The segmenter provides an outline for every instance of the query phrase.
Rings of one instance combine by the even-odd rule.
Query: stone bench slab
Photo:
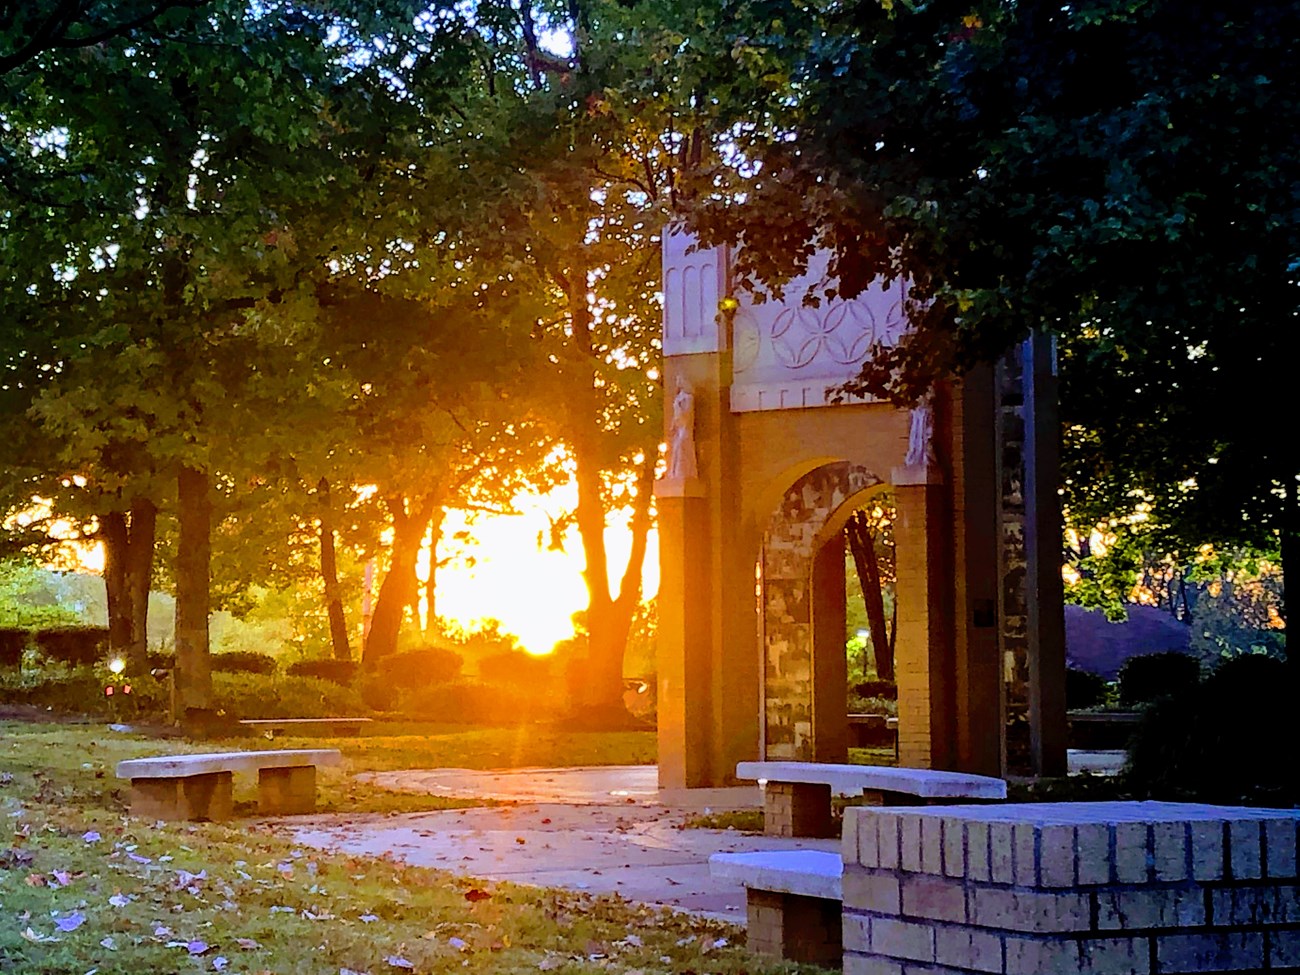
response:
[[[892,792],[913,795],[923,799],[940,799],[1005,800],[1007,793],[1006,781],[987,776],[938,770],[805,762],[756,761],[738,763],[736,771],[738,779],[790,783],[827,785],[836,795],[853,796],[866,791]]]
[[[117,778],[130,779],[186,778],[194,776],[227,772],[250,772],[265,769],[282,769],[341,764],[342,756],[338,749],[283,749],[165,756],[127,760],[117,763],[116,772]]]
[[[710,875],[717,880],[738,883],[747,888],[838,901],[842,899],[842,880],[843,862],[839,854],[815,850],[795,850],[713,854],[709,861]]]

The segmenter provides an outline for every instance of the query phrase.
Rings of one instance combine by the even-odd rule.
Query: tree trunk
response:
[[[209,649],[211,534],[212,507],[208,472],[183,466],[178,475],[177,513],[179,532],[175,577],[176,595],[175,639],[176,655],[175,681],[177,718],[186,720],[192,711],[204,712],[212,709],[212,688]]]
[[[100,517],[99,538],[104,547],[105,561],[103,576],[105,585],[110,651],[113,655],[126,655],[129,651],[132,627],[130,615],[131,605],[126,590],[126,569],[128,542],[128,532],[126,516],[123,511],[110,511]]]
[[[441,629],[437,625],[438,619],[436,598],[437,578],[439,563],[438,552],[446,516],[446,508],[438,507],[433,511],[429,528],[429,559],[428,572],[425,584],[426,616],[425,632],[437,632]]]
[[[390,566],[380,587],[364,652],[364,662],[368,667],[396,651],[399,632],[406,607],[418,596],[418,582],[415,571],[420,548],[435,505],[428,499],[415,511],[409,514],[402,498],[394,498],[387,501],[393,520],[394,533]]]
[[[329,481],[322,476],[317,486],[320,526],[320,560],[333,654],[335,659],[351,660],[351,652],[337,569],[334,522]]]
[[[846,526],[846,534],[861,586],[877,674],[880,679],[893,681],[894,677],[892,640],[887,630],[879,568],[873,536],[862,513],[856,511],[850,518]]]
[[[130,608],[130,640],[127,655],[127,672],[134,674],[148,673],[148,623],[149,599],[152,583],[156,538],[157,508],[151,499],[137,496],[132,502],[125,572],[125,589]]]

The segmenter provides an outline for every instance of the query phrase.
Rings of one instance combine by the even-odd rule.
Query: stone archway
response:
[[[763,663],[763,742],[766,758],[818,761],[844,761],[846,757],[846,663],[844,647],[844,546],[840,532],[846,511],[859,505],[863,496],[884,486],[880,477],[860,465],[840,462],[824,465],[804,474],[786,491],[764,534],[758,575]]]

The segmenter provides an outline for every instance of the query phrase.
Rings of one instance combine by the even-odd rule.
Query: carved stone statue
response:
[[[908,448],[904,463],[908,467],[925,467],[937,465],[937,461],[934,449],[933,390],[928,390],[920,399],[910,413],[910,428]]]
[[[695,419],[694,394],[684,381],[679,381],[671,406],[668,442],[668,464],[666,477],[670,479],[698,479],[698,471],[694,433]]]

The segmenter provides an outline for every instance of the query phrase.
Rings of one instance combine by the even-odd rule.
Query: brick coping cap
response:
[[[1156,823],[1184,823],[1193,821],[1300,820],[1300,809],[1279,809],[1223,806],[1207,804],[1153,801],[1111,801],[1105,802],[1010,803],[991,805],[904,806],[884,807],[852,807],[844,811],[846,815],[855,817],[907,815],[940,819],[958,819],[966,821],[1070,826],[1083,824]]]
[[[826,784],[839,794],[855,795],[867,790],[890,791],[931,798],[1005,799],[1007,783],[1002,779],[974,774],[937,770],[790,761],[749,761],[737,763],[736,777],[743,780],[762,780],[781,783]]]
[[[116,768],[116,776],[123,779],[142,778],[177,778],[228,771],[251,771],[263,768],[285,768],[341,764],[342,758],[341,751],[334,749],[285,749],[164,756],[121,761]]]

